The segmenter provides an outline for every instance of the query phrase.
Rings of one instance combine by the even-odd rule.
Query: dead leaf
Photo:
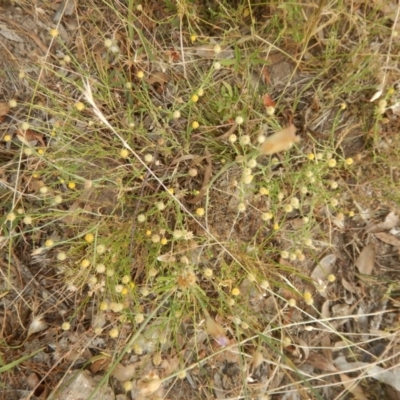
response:
[[[400,239],[399,239],[392,235],[384,232],[380,232],[375,234],[375,236],[379,238],[381,241],[385,243],[393,246],[400,247]]]
[[[37,375],[33,372],[32,373],[31,372],[27,378],[26,377],[26,382],[28,386],[32,391],[34,389],[39,385],[40,381],[40,380]]]
[[[299,355],[302,359],[307,360],[308,360],[310,353],[310,348],[306,341],[298,337],[293,337],[293,340],[296,345],[295,344],[296,349],[299,353]]]
[[[156,353],[153,357],[152,362],[153,360],[153,365],[157,367],[161,364],[162,360],[162,357],[160,353]]]
[[[372,216],[371,215],[371,211],[368,209],[363,209],[355,200],[354,203],[356,206],[359,212],[359,214],[358,214],[361,219],[361,220],[366,221],[370,220]]]
[[[356,322],[358,323],[359,331],[363,333],[366,333],[368,330],[368,318],[366,315],[367,312],[364,305],[362,304],[359,305],[357,312],[357,317]]]
[[[40,247],[35,249],[31,252],[31,256],[33,256],[40,255],[44,250],[44,248],[42,247]]]
[[[47,46],[41,40],[38,35],[31,30],[25,30],[19,23],[19,22],[11,20],[12,19],[7,19],[7,24],[12,26],[31,38],[40,48],[45,54],[48,50]],[[9,28],[6,29],[10,32]],[[14,41],[16,38],[14,35]],[[15,31],[10,31],[13,32]]]
[[[382,89],[378,89],[370,99],[370,100],[368,101],[373,102],[379,98],[380,98],[383,92],[382,93]]]
[[[4,116],[9,112],[10,108],[9,104],[6,102],[0,102],[0,117],[2,117]]]
[[[316,352],[310,352],[309,356],[306,361],[307,363],[320,370],[326,372],[333,372],[337,371],[337,368],[333,365],[334,364],[322,355]]]
[[[160,71],[156,71],[151,74],[147,80],[147,84],[155,86],[155,90],[160,94],[164,92],[166,86],[170,79],[168,75],[165,73]]]
[[[265,94],[262,98],[263,99],[263,103],[266,108],[270,107],[274,107],[276,106],[276,102],[273,100],[269,94]]]
[[[146,396],[151,394],[157,391],[160,387],[162,382],[159,376],[155,374],[151,374],[151,375],[139,381],[138,380],[137,386],[140,390],[140,394]]]
[[[342,281],[341,281],[344,288],[351,293],[355,294],[357,293],[357,289],[356,288],[353,284],[349,282],[344,278],[342,278]]]
[[[336,342],[335,342],[333,347],[332,350],[336,352],[343,350],[348,348],[348,341],[346,340],[341,340]],[[335,362],[336,364],[336,359]]]
[[[161,262],[172,263],[176,261],[176,257],[173,254],[169,253],[165,253],[167,254],[163,254],[157,257],[157,260]]]
[[[76,12],[75,11],[75,1],[73,0],[65,0],[60,3],[60,4],[53,18],[53,22],[59,22],[64,15],[67,16],[71,15]]]
[[[326,280],[328,276],[332,271],[338,257],[334,254],[330,254],[321,259],[317,266],[316,266],[311,274],[311,277],[315,282],[324,281]]]
[[[328,282],[327,277],[331,272],[335,264],[337,257],[333,254],[324,257],[314,269],[310,277],[314,280],[314,286],[318,291],[320,295],[326,298],[328,293],[326,291]]]
[[[264,359],[263,355],[260,351],[256,350],[253,354],[251,365],[251,371],[255,371],[257,367],[261,365],[263,363]]]
[[[169,55],[169,60],[172,62],[179,62],[181,59],[181,54],[177,51],[173,49],[172,49],[168,51],[167,50],[168,57]]]
[[[48,324],[43,320],[43,316],[36,316],[38,317],[34,317],[29,327],[27,337],[29,337],[33,334],[41,331],[46,329],[48,326]]]
[[[374,267],[375,261],[375,248],[374,244],[371,243],[366,246],[363,249],[360,254],[355,263],[355,265],[361,274],[370,275],[371,275],[372,272]]]
[[[262,144],[260,150],[261,154],[270,155],[287,150],[295,143],[299,142],[300,138],[295,135],[296,131],[296,127],[292,124],[290,126],[281,130],[266,138],[266,139]]]
[[[336,215],[332,215],[331,220],[333,224],[334,225],[340,229],[344,229],[345,225],[345,220],[343,216],[343,214],[339,213]]]
[[[129,364],[125,366],[119,363],[115,368],[112,374],[118,381],[123,382],[133,379],[137,365],[135,363],[131,364]]]
[[[371,335],[382,337],[380,338],[390,338],[393,334],[393,333],[389,331],[385,331],[377,329],[372,328],[368,330]]]
[[[101,371],[107,370],[111,362],[111,357],[107,354],[103,352],[93,357],[89,360],[91,362],[90,371],[94,374],[95,374]],[[118,368],[118,364],[117,367],[115,368]]]
[[[351,310],[352,310],[349,305],[345,304],[336,304],[332,306],[331,310],[334,317],[348,317],[350,314],[351,316]],[[342,321],[347,321],[347,319],[343,318],[339,318],[341,319],[340,324],[341,324],[345,323]]]
[[[321,313],[322,318],[327,319],[330,317],[330,310],[329,312],[330,301],[328,300],[326,300],[323,304],[322,306]]]
[[[374,233],[382,231],[391,229],[396,226],[399,222],[399,218],[394,212],[390,212],[386,217],[384,221],[380,223],[371,225],[366,227],[366,233]]]
[[[229,59],[234,58],[234,51],[229,49],[223,49],[219,52],[216,53],[215,49],[215,45],[211,44],[204,44],[206,45],[202,45],[189,49],[189,52],[198,56],[205,59]]]
[[[16,131],[16,134],[19,140],[23,143],[28,146],[30,146],[36,141],[37,141],[44,147],[46,147],[45,143],[43,139],[43,135],[35,132],[36,131],[30,130],[29,129],[23,132],[21,131]]]
[[[225,346],[229,343],[229,339],[226,337],[225,330],[221,325],[216,322],[209,316],[207,316],[206,319],[206,330],[209,335],[213,336],[216,340],[221,346]]]
[[[328,362],[332,364],[333,360],[332,355],[332,348],[331,339],[329,334],[323,336],[321,340],[322,352]],[[323,303],[321,311],[321,315],[323,319],[328,319],[330,316],[330,312],[329,308],[330,306],[330,302],[331,301],[327,300]]]
[[[400,367],[396,367],[391,370],[386,370],[380,366],[362,362],[353,362],[351,363],[347,362],[345,357],[341,356],[336,359],[335,363],[339,370],[350,370],[361,369],[363,373],[363,377],[366,378],[370,377],[378,381],[389,385],[395,389],[400,392],[400,381],[398,377],[400,376]],[[348,380],[352,379],[344,375]],[[350,392],[355,395],[352,391]]]
[[[351,378],[345,374],[340,374],[341,379],[344,387],[353,395],[356,400],[368,400],[368,399],[365,395],[361,387]]]
[[[7,25],[1,24],[0,25],[0,35],[9,40],[21,43],[25,42],[24,41],[15,31],[7,27]]]
[[[180,367],[180,360],[179,356],[175,356],[173,357],[168,357],[168,359],[165,359],[160,363],[159,370],[162,369],[163,371],[162,376],[168,376],[172,374],[177,371]]]

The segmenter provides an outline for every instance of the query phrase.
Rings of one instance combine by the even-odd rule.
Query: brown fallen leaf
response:
[[[141,396],[142,395],[147,396],[157,391],[160,387],[162,383],[161,379],[160,378],[157,374],[153,373],[148,376],[144,378],[137,382],[137,386],[140,391]]]
[[[355,265],[361,274],[370,275],[371,275],[375,262],[375,248],[374,244],[370,243],[370,244],[366,245],[361,252],[355,263]]]
[[[161,362],[158,370],[163,370],[162,375],[163,377],[171,375],[178,370],[179,370],[180,366],[180,359],[178,355],[173,357],[169,357]]]
[[[123,382],[130,380],[134,377],[136,368],[137,368],[137,363],[135,363],[129,364],[125,366],[119,363],[115,368],[112,374],[118,381]]]
[[[326,290],[327,284],[327,279],[335,265],[337,259],[337,255],[331,254],[326,256],[322,259],[320,261],[314,269],[311,274],[311,278],[313,279],[315,288],[316,288],[320,295],[326,298],[327,296]]]
[[[170,61],[173,62],[179,62],[181,59],[181,54],[177,51],[173,49],[170,50],[166,52],[168,55]]]
[[[400,379],[399,381],[400,368],[398,366],[394,368],[386,369],[379,366],[374,363],[358,362],[348,362],[344,356],[340,356],[334,361],[339,370],[348,371],[361,370],[363,379],[371,378],[385,384],[385,385],[389,385],[394,389],[400,392]],[[352,392],[353,396],[355,394]]]
[[[27,337],[29,337],[33,334],[41,331],[47,329],[48,325],[45,321],[44,322],[43,316],[35,316],[29,326]]]
[[[331,339],[329,334],[326,335],[325,335],[321,338],[321,342],[322,352],[325,358],[329,363],[333,365],[332,350],[332,346]],[[331,301],[327,300],[323,303],[321,310],[321,314],[322,318],[326,319],[330,318],[330,302]]]
[[[345,374],[340,374],[340,377],[342,381],[344,387],[353,395],[356,400],[368,400],[368,399],[365,395],[361,387],[351,378]]]
[[[163,93],[166,87],[166,86],[170,79],[168,75],[165,73],[160,71],[156,71],[151,74],[147,80],[147,83],[154,86],[156,90],[159,94]]]
[[[205,59],[232,59],[234,56],[234,50],[227,48],[219,50],[221,51],[216,51],[216,45],[212,44],[206,44],[187,49],[187,52],[198,56]]]
[[[396,226],[399,222],[400,221],[399,216],[398,216],[393,212],[391,212],[386,216],[384,221],[377,224],[368,225],[366,228],[366,233],[374,233],[386,230],[388,230]]]
[[[27,384],[30,389],[34,389],[40,384],[40,380],[38,376],[33,372],[26,378],[26,382]]]
[[[165,253],[167,254],[163,254],[157,257],[157,260],[161,262],[172,263],[176,261],[176,257],[173,254],[169,253]]]
[[[19,140],[26,145],[30,146],[30,142],[38,141],[43,147],[46,147],[45,143],[43,139],[43,135],[35,132],[36,131],[30,130],[29,129],[24,132],[20,131],[17,131],[16,134]]]
[[[263,355],[260,351],[256,350],[253,354],[253,356],[250,367],[250,370],[254,372],[257,367],[261,365],[264,361],[264,359]]]
[[[266,108],[270,107],[274,107],[276,106],[276,102],[273,100],[269,94],[265,94],[262,98],[263,99],[263,103]]]
[[[349,282],[344,278],[342,278],[341,282],[344,288],[351,293],[355,294],[356,292],[357,294],[357,288],[352,284],[354,283]]]
[[[296,131],[296,127],[292,124],[289,126],[281,130],[266,138],[266,139],[262,144],[260,150],[261,154],[270,155],[287,150],[295,143],[299,142],[300,138],[295,135]]]
[[[318,369],[325,372],[333,372],[337,371],[337,368],[333,365],[332,361],[329,360],[324,356],[316,352],[310,352],[310,354],[306,361],[307,364],[309,364]]]
[[[292,346],[296,349],[293,351],[293,355],[297,356],[301,359],[308,360],[310,353],[310,347],[305,340],[302,339],[298,337],[293,337],[294,346]]]
[[[63,17],[64,16],[68,16],[72,15],[75,11],[76,6],[74,0],[64,0],[63,2],[62,0],[56,12],[53,17],[53,22],[59,22]]]
[[[311,273],[311,279],[312,279],[317,282],[326,280],[329,274],[331,274],[337,260],[337,256],[335,254],[331,254],[322,258]]]
[[[206,317],[206,330],[209,335],[213,336],[216,340],[222,347],[226,346],[229,342],[229,339],[226,337],[225,330],[221,325],[216,322],[208,315]]]
[[[0,117],[2,117],[6,115],[9,111],[10,107],[8,103],[6,102],[0,102]]]
[[[107,370],[111,362],[111,358],[108,354],[104,353],[100,353],[100,354],[93,357],[89,360],[91,364],[89,368],[92,373],[95,374],[101,371]],[[120,364],[118,364],[116,368],[113,372],[114,374]]]
[[[390,245],[398,247],[400,247],[400,239],[399,239],[392,235],[384,232],[379,232],[374,235],[377,237],[383,242]]]

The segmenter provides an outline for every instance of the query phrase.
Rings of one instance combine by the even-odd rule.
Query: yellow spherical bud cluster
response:
[[[210,268],[206,268],[203,273],[206,278],[211,278],[213,275],[213,270]]]
[[[282,251],[280,255],[282,259],[288,259],[289,257],[289,252],[285,250],[283,251]]]
[[[236,124],[239,125],[243,124],[244,120],[245,119],[241,116],[237,116],[235,119]]]
[[[125,158],[124,159],[129,157],[129,153],[128,149],[124,149],[126,148],[122,149],[121,148],[120,154],[121,158]]]
[[[231,293],[233,296],[237,296],[240,295],[240,289],[236,287],[232,289]]]
[[[329,274],[327,278],[328,282],[332,282],[331,283],[335,281],[336,279],[335,275],[333,274]]]
[[[79,111],[83,111],[85,109],[85,105],[81,102],[78,102],[75,104],[75,108]]]
[[[114,328],[109,331],[109,336],[112,338],[117,338],[119,334],[119,330],[116,328]]]
[[[240,203],[239,203],[237,208],[238,212],[244,212],[246,209],[246,204],[242,202]]]
[[[303,296],[304,300],[307,305],[312,305],[314,302],[313,297],[311,293],[312,292],[306,291]]]
[[[94,235],[91,233],[87,233],[89,234],[86,234],[84,238],[87,243],[93,243],[94,239]]]
[[[50,29],[49,32],[50,36],[54,38],[58,36],[59,35],[59,31],[57,29],[53,28],[54,29]]]
[[[61,325],[61,329],[65,331],[69,330],[71,328],[71,324],[69,322],[65,322]]]
[[[288,300],[288,305],[291,307],[295,307],[296,305],[296,300],[292,298]]]
[[[200,216],[204,216],[205,214],[205,209],[201,207],[202,208],[197,208],[196,211],[196,215]]]
[[[328,160],[327,163],[328,167],[333,168],[335,167],[337,163],[336,159],[332,158]]]

